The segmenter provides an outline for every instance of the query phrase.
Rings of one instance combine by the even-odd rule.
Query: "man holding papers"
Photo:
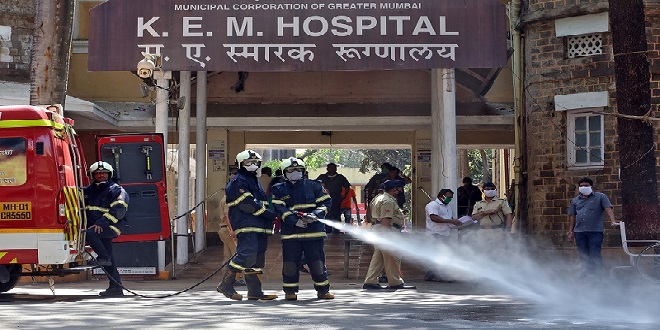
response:
[[[446,244],[448,243],[452,226],[460,226],[464,223],[453,217],[451,208],[449,204],[453,198],[454,192],[449,189],[442,189],[438,194],[436,199],[428,203],[425,207],[427,232],[431,234],[438,240]],[[455,282],[451,280],[441,277],[430,270],[425,273],[424,279],[427,281],[446,282]]]

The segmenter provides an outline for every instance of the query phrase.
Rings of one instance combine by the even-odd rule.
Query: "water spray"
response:
[[[660,322],[660,302],[656,297],[660,291],[660,287],[644,282],[634,285],[630,283],[623,284],[612,280],[589,277],[580,279],[579,275],[581,271],[576,260],[567,260],[563,256],[553,254],[544,246],[535,246],[514,240],[489,245],[477,239],[466,239],[459,243],[438,240],[423,232],[402,234],[391,231],[346,225],[332,220],[319,219],[322,223],[345,232],[362,241],[398,255],[409,261],[414,261],[427,269],[448,274],[452,277],[461,281],[473,282],[530,302],[539,307],[539,317],[554,321],[559,320],[576,324],[592,323],[612,325],[617,324],[652,324]]]

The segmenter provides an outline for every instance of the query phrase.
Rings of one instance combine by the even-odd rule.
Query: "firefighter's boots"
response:
[[[237,272],[229,268],[224,275],[220,284],[217,286],[216,290],[221,293],[226,297],[233,300],[242,300],[243,296],[237,293],[234,287]]]

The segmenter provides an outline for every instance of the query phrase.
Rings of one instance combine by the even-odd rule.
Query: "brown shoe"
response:
[[[297,294],[293,293],[289,293],[285,294],[285,300],[292,301],[296,301],[297,299]]]
[[[328,292],[326,293],[318,293],[317,296],[320,299],[333,299],[335,298],[334,294]]]
[[[249,295],[248,293],[247,299],[250,300],[274,300],[278,298],[278,296],[274,294],[269,294],[253,295]]]

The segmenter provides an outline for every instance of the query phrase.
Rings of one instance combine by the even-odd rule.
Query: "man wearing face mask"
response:
[[[109,286],[107,290],[99,293],[100,296],[123,296],[123,290],[120,275],[116,266],[112,247],[112,240],[120,235],[127,222],[125,217],[128,209],[129,196],[121,186],[111,180],[114,170],[110,164],[102,161],[97,161],[92,164],[89,169],[93,182],[84,189],[86,217],[89,225],[86,231],[86,241],[98,256],[96,260],[109,277]]]
[[[568,209],[569,221],[569,231],[566,237],[571,241],[575,240],[577,250],[581,261],[586,268],[588,273],[597,275],[602,269],[602,263],[601,250],[604,234],[603,213],[607,213],[613,226],[619,225],[614,214],[612,205],[608,198],[605,194],[592,191],[593,182],[590,178],[586,177],[579,180],[579,195],[573,198]]]
[[[479,227],[478,236],[481,241],[488,240],[493,242],[497,242],[506,239],[504,234],[510,232],[513,220],[511,208],[506,200],[497,197],[497,190],[495,184],[491,182],[487,182],[483,184],[484,200],[477,202],[474,206],[472,214],[472,219],[479,221]]]
[[[297,293],[299,289],[299,271],[303,255],[308,267],[319,299],[333,299],[334,295],[329,292],[330,286],[325,264],[324,241],[326,236],[325,225],[317,220],[324,217],[332,204],[331,197],[325,191],[319,182],[304,178],[305,165],[302,160],[292,157],[282,161],[281,168],[286,182],[275,184],[271,189],[272,199],[272,204],[282,220],[281,232],[283,264],[282,268],[283,286],[286,300],[297,300]]]
[[[248,291],[248,300],[270,300],[277,299],[276,295],[264,294],[259,275],[263,273],[262,269],[265,265],[265,252],[267,248],[267,236],[273,233],[272,223],[276,218],[276,214],[266,207],[267,203],[267,196],[258,181],[256,174],[262,163],[261,156],[252,150],[244,150],[236,156],[236,165],[238,170],[234,178],[228,184],[226,188],[226,201],[229,208],[229,217],[231,225],[237,240],[236,254],[230,261],[221,283],[217,286],[217,291],[229,298],[235,300],[242,300],[243,296],[235,291],[234,286],[237,273],[243,272]]]
[[[437,199],[430,202],[425,206],[426,220],[426,231],[434,236],[434,238],[440,241],[444,244],[448,244],[449,239],[451,232],[450,224],[460,226],[461,222],[452,216],[452,209],[449,205],[453,198],[454,192],[449,189],[441,189],[437,196]],[[424,279],[427,281],[444,282],[454,282],[445,276],[441,277],[430,270],[425,273]]]

